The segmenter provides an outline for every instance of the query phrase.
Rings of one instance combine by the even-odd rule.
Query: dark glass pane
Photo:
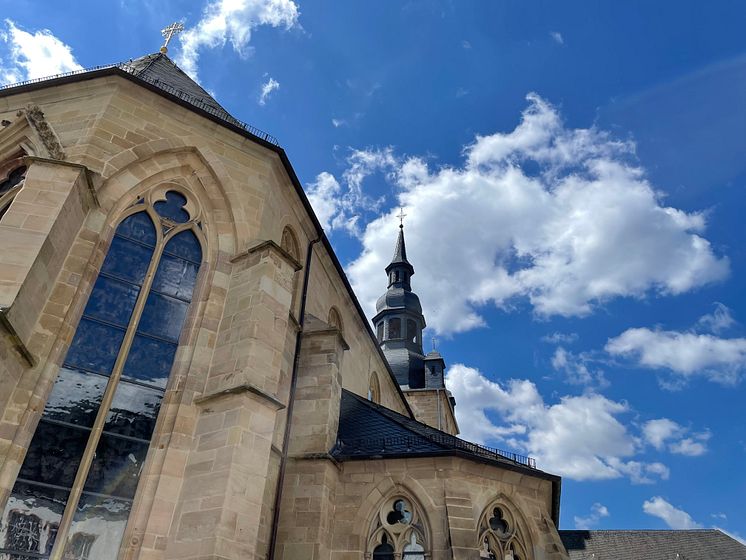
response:
[[[42,419],[37,428],[19,474],[19,478],[67,487],[71,487],[77,471],[78,466],[90,434],[88,430],[49,423]]]
[[[130,499],[134,496],[143,462],[144,462],[148,447],[147,443],[137,442],[112,435],[102,434],[84,488],[88,492],[110,495]]]
[[[52,489],[19,482],[15,485],[5,508],[0,526],[4,531],[4,539],[0,546],[10,550],[28,552],[35,552],[43,554],[51,552],[52,547],[68,496],[68,491]],[[18,556],[13,555],[5,558],[13,558]]]
[[[118,551],[129,514],[131,504],[127,501],[114,498],[105,498],[83,493],[73,520],[63,555],[65,559],[69,558],[77,560],[101,560],[117,558]]]
[[[97,280],[84,312],[84,315],[119,325],[126,328],[128,324],[139,293],[139,288],[127,283],[100,275]]]
[[[397,339],[401,338],[401,319],[395,318],[389,320],[389,328],[388,339]]]
[[[160,387],[165,388],[170,373],[177,348],[176,344],[152,339],[138,334],[134,340],[123,371],[123,376]]]
[[[188,221],[190,217],[188,212],[182,208],[187,204],[187,199],[181,194],[175,191],[169,191],[165,193],[166,201],[159,201],[154,204],[154,208],[159,215],[178,223],[184,223]]]
[[[112,405],[108,413],[104,430],[128,436],[149,440],[152,434],[162,398],[162,391],[149,389],[121,381],[116,389]]]
[[[0,195],[4,194],[20,183],[25,177],[27,169],[25,166],[21,166],[16,169],[10,172],[9,176],[4,181],[0,182]]]
[[[192,295],[194,288],[199,266],[200,265],[164,254],[161,259],[153,283],[153,289],[177,297],[187,300],[191,300]]]
[[[113,239],[106,258],[102,266],[102,273],[129,281],[139,285],[141,285],[146,273],[152,257],[153,249],[133,242],[116,235]]]
[[[128,217],[120,223],[116,231],[116,235],[136,240],[149,245],[154,246],[156,242],[156,232],[155,227],[151,219],[146,212],[138,212]]]
[[[105,374],[110,374],[117,357],[124,335],[124,330],[102,324],[89,320],[84,317],[80,322],[71,346],[64,362],[66,366],[77,367]]]
[[[97,375],[73,370],[63,367],[60,371],[44,411],[44,418],[61,421],[88,427],[93,425],[108,379]]]
[[[373,552],[373,558],[377,560],[394,560],[394,550],[393,546],[387,543],[383,543],[376,547]]]
[[[190,230],[185,230],[171,238],[164,248],[164,252],[171,255],[184,258],[196,263],[201,263],[202,251],[199,241],[194,233]]]
[[[150,334],[176,342],[180,335],[189,303],[152,292],[148,296],[138,327],[138,332]]]

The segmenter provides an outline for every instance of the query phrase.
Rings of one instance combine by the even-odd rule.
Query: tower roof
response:
[[[410,274],[414,274],[414,268],[407,259],[406,248],[403,225],[400,225],[400,228],[394,253],[391,263],[386,268],[387,273],[395,267],[403,267],[409,269]]]

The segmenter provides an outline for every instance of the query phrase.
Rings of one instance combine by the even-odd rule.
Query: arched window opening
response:
[[[377,326],[377,338],[379,342],[382,342],[384,338],[384,323],[382,320]]]
[[[368,400],[376,403],[380,403],[380,386],[377,374],[375,371],[370,374],[368,393]]]
[[[372,552],[372,559],[389,559],[400,558],[404,560],[423,560],[429,556],[429,532],[424,521],[421,508],[408,496],[401,494],[396,494],[382,503],[371,525],[370,534],[367,550]]]
[[[415,344],[417,341],[418,331],[416,322],[411,319],[407,319],[407,337],[409,342]]]
[[[393,318],[388,321],[388,339],[402,339],[401,330],[401,318]]]
[[[65,558],[116,558],[148,449],[202,261],[202,248],[196,228],[185,208],[186,196],[169,190],[165,201],[135,205],[136,211],[126,216],[117,228],[46,405],[0,523],[5,530],[4,540],[0,533],[0,552],[15,558],[49,558],[53,548]],[[31,523],[31,515],[39,515],[40,523]]]
[[[523,528],[507,503],[499,500],[486,509],[481,518],[479,528],[479,542],[480,558],[491,560],[532,560],[527,553],[526,539],[527,531]]]
[[[4,216],[18,192],[22,188],[27,172],[27,168],[23,160],[23,153],[21,152],[15,155],[2,164],[0,164],[0,220]]]
[[[331,307],[329,311],[327,322],[328,325],[339,330],[341,335],[343,333],[343,325],[340,313],[339,312],[336,307]]]
[[[290,255],[298,262],[300,258],[299,247],[296,236],[290,227],[286,226],[282,232],[281,241],[281,248],[287,252]]]

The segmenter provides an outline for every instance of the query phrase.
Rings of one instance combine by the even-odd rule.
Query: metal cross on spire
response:
[[[175,22],[160,31],[165,39],[164,45],[160,49],[160,53],[167,53],[167,48],[169,43],[173,36],[183,31],[184,31],[184,25],[180,22]]]
[[[397,216],[400,220],[400,228],[404,229],[403,228],[403,219],[408,215],[403,212],[403,207],[400,207],[400,212]]]

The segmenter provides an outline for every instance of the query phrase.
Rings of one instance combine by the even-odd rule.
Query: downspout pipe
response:
[[[305,317],[305,313],[309,283],[311,263],[314,245],[321,241],[322,237],[320,236],[309,242],[307,249],[300,308],[298,322],[299,326],[296,336],[296,341],[291,378],[291,382],[287,408],[286,423],[284,432],[279,471],[275,495],[268,555],[268,560],[274,560],[277,541],[281,500],[288,456],[288,451],[295,397]]]

